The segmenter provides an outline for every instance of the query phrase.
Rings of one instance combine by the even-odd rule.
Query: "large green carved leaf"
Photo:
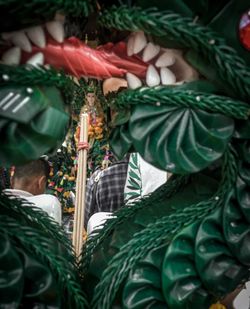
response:
[[[193,173],[203,169],[222,156],[227,146],[228,142],[234,131],[234,122],[231,118],[218,114],[212,114],[208,112],[200,110],[194,110],[187,108],[172,107],[163,105],[161,106],[145,104],[139,104],[133,108],[130,120],[128,126],[128,130],[125,135],[126,126],[118,127],[111,140],[112,148],[118,156],[124,153],[125,149],[130,149],[132,144],[136,151],[140,153],[145,160],[159,168],[174,173],[184,174],[189,173]],[[122,139],[118,142],[118,136]]]
[[[54,87],[34,87],[30,88],[23,86],[6,86],[1,88],[0,95],[0,133],[1,145],[0,158],[2,166],[8,166],[12,164],[18,165],[37,158],[43,154],[54,150],[62,141],[65,135],[69,119],[69,117],[64,111],[64,103],[60,92]]]
[[[151,309],[167,309],[168,307],[164,299],[161,288],[161,271],[162,257],[165,250],[166,245],[164,245],[151,251],[136,267],[136,269],[131,271],[128,279],[125,284],[123,291],[123,308],[130,309],[142,309],[146,308]]]
[[[196,269],[194,257],[195,239],[197,231],[199,227],[199,222],[197,222],[183,229],[171,243],[166,251],[162,266],[162,281],[163,293],[170,308],[208,308],[213,301],[212,295],[204,288]]]
[[[1,306],[3,308],[17,308],[21,300],[22,296],[23,289],[24,283],[24,271],[21,260],[17,253],[11,245],[10,241],[7,235],[3,233],[0,236],[0,264],[1,282],[0,286]]]
[[[131,138],[128,129],[128,123],[125,124],[121,126],[119,126],[111,133],[110,138],[112,144],[111,145],[113,151],[119,158],[123,158],[126,153],[128,152],[132,152],[133,150]]]
[[[219,296],[224,296],[234,290],[244,279],[248,278],[248,269],[236,259],[227,245],[223,231],[223,208],[219,208],[203,220],[196,235],[195,250],[195,258],[196,266],[202,281],[208,290]]]
[[[250,263],[250,198],[250,194],[249,185],[239,176],[235,185],[235,189],[230,192],[227,203],[225,204],[223,216],[223,225],[224,235],[227,243],[231,251],[243,265],[245,265],[249,267]]]

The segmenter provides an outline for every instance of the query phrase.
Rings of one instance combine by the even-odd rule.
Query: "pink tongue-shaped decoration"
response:
[[[128,72],[132,73],[138,77],[143,78],[145,78],[147,69],[148,68],[148,64],[144,63],[137,55],[129,56],[127,54],[127,47],[126,43],[122,41],[116,44],[110,43],[100,46],[96,49],[100,52],[102,52],[102,57],[114,65],[122,69],[124,69]]]
[[[243,46],[250,51],[250,10],[248,10],[248,12],[242,15],[239,26],[239,32],[240,40]]]
[[[121,42],[116,44],[108,43],[95,49],[93,49],[88,46],[75,37],[68,38],[62,43],[57,42],[51,38],[47,38],[47,44],[45,48],[41,48],[37,46],[33,46],[31,53],[22,53],[22,63],[26,63],[31,56],[40,52],[44,55],[44,63],[52,66],[56,68],[63,68],[68,73],[77,77],[86,76],[101,79],[105,79],[111,77],[125,77],[126,72],[129,72],[135,75],[139,78],[145,78],[148,65],[141,60],[138,56],[134,55],[130,57],[127,56],[127,47],[125,42]]]

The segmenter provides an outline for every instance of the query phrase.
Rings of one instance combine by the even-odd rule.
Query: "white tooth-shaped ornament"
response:
[[[160,83],[160,77],[156,69],[153,65],[149,65],[148,70],[147,68],[146,79],[146,83],[149,87],[153,87],[159,85]]]
[[[34,55],[25,63],[35,66],[42,65],[44,64],[44,55],[42,53],[38,53]]]
[[[2,61],[4,64],[11,65],[16,65],[20,63],[21,55],[21,49],[18,47],[14,47],[6,51],[2,56]]]
[[[132,56],[134,52],[134,43],[135,37],[133,33],[129,38],[128,40],[127,47],[127,54],[128,56]]]
[[[168,52],[164,52],[157,60],[155,64],[156,67],[167,67],[173,65],[175,63],[175,59],[174,55]]]
[[[133,89],[134,89],[138,88],[142,86],[142,83],[140,79],[135,75],[131,73],[127,73],[126,76],[126,77],[128,84],[128,88]]]
[[[134,42],[133,53],[136,54],[143,50],[147,44],[147,40],[144,34],[144,32],[140,31],[136,33],[134,37]]]
[[[31,41],[36,45],[41,48],[44,48],[46,45],[46,40],[44,31],[42,27],[40,26],[37,26],[30,28],[26,30],[27,32],[27,34]]]
[[[20,32],[16,32],[11,36],[10,41],[15,45],[19,47],[23,50],[27,52],[31,52],[32,51],[32,47],[30,42],[28,38],[24,32],[22,31],[18,31]]]
[[[46,27],[49,33],[57,42],[62,43],[64,39],[64,27],[62,23],[58,21],[53,21],[46,23]]]
[[[154,45],[153,43],[149,42],[145,48],[143,52],[143,54],[142,58],[144,62],[148,62],[149,61],[155,57],[157,56],[160,51],[160,46],[158,45]]]
[[[162,68],[160,69],[161,81],[162,85],[170,85],[175,84],[176,80],[176,77],[172,71],[167,68]]]

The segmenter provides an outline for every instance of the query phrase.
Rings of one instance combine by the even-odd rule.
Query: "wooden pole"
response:
[[[87,145],[88,141],[88,114],[85,113],[80,115],[80,131],[79,144],[78,165],[76,185],[76,199],[74,216],[73,235],[73,240],[72,238],[74,248],[76,253],[76,256],[79,257],[83,243],[84,218],[85,202],[86,177],[87,165],[87,153],[88,149]]]

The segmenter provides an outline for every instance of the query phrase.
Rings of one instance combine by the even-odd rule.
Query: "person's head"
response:
[[[95,103],[95,98],[96,100],[95,93],[93,92],[88,92],[86,96],[87,104],[89,107],[94,107]]]
[[[34,195],[44,194],[46,188],[47,180],[49,176],[50,168],[49,163],[45,160],[41,158],[37,160],[32,161],[24,165],[15,167],[14,174],[11,180],[11,184],[13,189],[17,189],[26,191]]]

